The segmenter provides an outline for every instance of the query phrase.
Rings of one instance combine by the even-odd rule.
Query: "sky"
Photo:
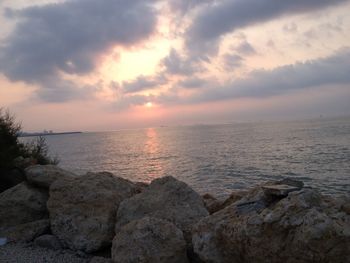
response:
[[[251,121],[278,120],[350,115],[350,1],[345,0],[154,0],[0,0],[0,107],[8,108],[18,117],[26,131],[52,130],[57,131],[77,130],[88,131],[98,131],[173,125],[183,125],[203,123],[229,123]]]

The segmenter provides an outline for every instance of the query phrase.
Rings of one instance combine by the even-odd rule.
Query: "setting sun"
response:
[[[147,102],[145,105],[146,107],[151,108],[153,105],[153,103],[151,102]]]

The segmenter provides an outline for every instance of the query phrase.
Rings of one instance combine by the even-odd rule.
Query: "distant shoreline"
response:
[[[75,132],[60,132],[44,133],[23,133],[19,134],[19,137],[28,137],[43,136],[60,135],[78,134],[83,133],[84,132],[77,131]]]

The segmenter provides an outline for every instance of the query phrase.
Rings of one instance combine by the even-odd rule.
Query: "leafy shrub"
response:
[[[16,166],[15,161],[16,158],[21,156],[24,158],[29,158],[33,160],[33,163],[42,164],[57,164],[59,160],[51,158],[48,154],[48,147],[44,138],[40,137],[35,141],[27,144],[20,142],[18,138],[21,131],[21,124],[15,121],[14,116],[10,114],[8,110],[5,111],[4,109],[0,108],[0,171],[8,171]]]

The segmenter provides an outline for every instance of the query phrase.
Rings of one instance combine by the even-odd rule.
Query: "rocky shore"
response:
[[[226,200],[219,200],[209,194],[201,196],[186,184],[170,176],[156,179],[149,184],[132,182],[107,172],[76,175],[53,165],[39,166],[29,166],[25,171],[25,181],[0,193],[0,262],[113,262],[117,263],[156,262],[172,263],[191,262],[217,263],[286,262],[290,263],[315,262],[349,262],[350,254],[350,196],[334,197],[322,195],[315,189],[304,187],[302,182],[287,179],[264,183],[245,190],[233,192]]]

